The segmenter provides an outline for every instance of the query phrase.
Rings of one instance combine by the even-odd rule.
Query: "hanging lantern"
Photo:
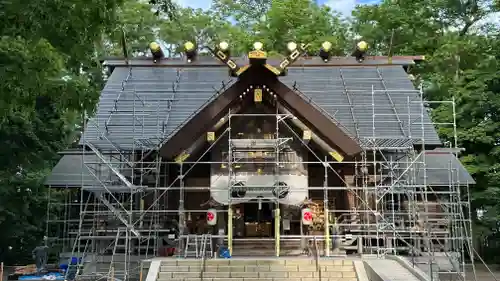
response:
[[[313,216],[312,212],[310,208],[303,208],[301,212],[302,220],[302,224],[305,225],[312,225],[313,221]]]
[[[206,215],[207,224],[211,226],[216,225],[217,221],[217,213],[216,209],[210,208],[212,209],[208,209]]]

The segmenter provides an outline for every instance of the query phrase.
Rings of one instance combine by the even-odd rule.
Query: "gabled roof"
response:
[[[129,75],[129,68],[116,66],[101,94],[95,115],[91,118],[80,143],[83,144],[85,139],[101,150],[113,150],[117,147],[124,150],[130,150],[140,147],[155,148],[165,139],[176,132],[186,121],[219,93],[233,85],[235,78],[229,77],[227,69],[224,65],[209,66],[192,65],[188,67],[175,66],[169,67],[134,66],[127,82],[123,82]],[[385,66],[369,65],[343,66],[333,65],[301,67],[301,60],[288,69],[288,75],[278,79],[290,88],[304,94],[304,99],[333,117],[334,121],[354,138],[357,138],[363,147],[368,149],[374,146],[371,140],[375,139],[381,147],[399,147],[408,145],[407,140],[417,143],[423,139],[428,145],[441,145],[440,140],[426,110],[422,111],[422,100],[401,65]],[[95,161],[81,160],[83,156],[65,155],[54,169],[52,174],[47,180],[47,185],[70,186],[81,186],[82,172],[87,170],[81,163]],[[94,185],[93,180],[86,175],[88,181],[87,185]],[[372,95],[372,86],[379,91]],[[441,172],[440,177],[444,179],[446,172]],[[426,158],[426,162],[432,160],[432,156]],[[470,174],[466,180],[470,183]],[[375,102],[372,107],[372,96]]]
[[[102,188],[102,183],[105,183],[107,187],[116,186],[122,188],[126,188],[121,182],[118,177],[114,175],[106,165],[102,164],[98,157],[93,155],[91,151],[90,154],[81,155],[73,154],[63,155],[50,174],[45,180],[45,184],[55,187],[73,187]],[[112,161],[117,157],[115,154],[114,158],[106,155],[107,160]]]
[[[279,78],[285,85],[304,94],[304,98],[332,117],[338,126],[354,138],[357,138],[363,147],[370,148],[374,146],[371,140],[375,139],[380,148],[408,146],[409,139],[418,144],[422,138],[427,145],[440,145],[441,143],[427,111],[422,111],[422,101],[409,78],[401,66],[387,66],[381,67],[360,65],[355,67],[326,67],[288,68],[288,75]],[[163,140],[172,134],[206,103],[210,102],[216,94],[228,88],[235,82],[235,78],[229,77],[227,67],[193,67],[187,68],[151,67],[133,67],[131,77],[125,84],[122,92],[122,83],[130,73],[127,67],[116,67],[101,94],[95,116],[91,118],[83,136],[96,147],[103,150],[114,150],[113,146],[128,150],[142,146],[154,148]],[[373,96],[375,106],[372,106],[372,86],[377,91]]]
[[[231,105],[239,101],[239,96],[251,85],[265,85],[277,95],[279,101],[285,104],[288,109],[290,110],[311,128],[316,132],[331,146],[337,148],[346,156],[353,157],[360,153],[362,149],[357,143],[333,123],[331,119],[277,79],[276,75],[266,68],[261,66],[252,66],[240,76],[238,82],[221,94],[208,104],[194,116],[179,130],[168,139],[162,146],[160,153],[163,157],[169,158],[173,158],[180,154],[192,144],[188,140],[195,140],[213,127],[228,111]]]
[[[182,153],[182,151],[190,147],[195,140],[208,131],[225,115],[226,115],[230,107],[238,101],[240,95],[246,90],[249,85],[247,79],[241,79],[239,81],[215,97],[189,118],[186,121],[180,128],[172,133],[161,146],[160,151],[160,155],[171,159]]]

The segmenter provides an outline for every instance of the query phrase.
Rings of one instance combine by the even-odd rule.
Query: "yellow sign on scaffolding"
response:
[[[254,92],[254,101],[255,103],[259,103],[262,102],[262,89],[255,89]]]
[[[185,151],[183,152],[175,158],[175,162],[180,164],[181,163],[182,163],[191,155],[189,154]]]
[[[303,133],[303,140],[311,140],[312,136],[311,131],[309,130],[304,130]]]
[[[210,142],[214,142],[215,140],[215,132],[207,132],[207,141]]]
[[[341,162],[345,159],[344,158],[339,152],[335,151],[332,151],[328,153],[333,157],[333,158],[339,162]]]

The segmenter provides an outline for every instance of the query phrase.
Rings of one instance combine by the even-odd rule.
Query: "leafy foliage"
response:
[[[7,262],[26,262],[30,257],[31,250],[43,239],[46,209],[47,191],[43,184],[44,179],[57,157],[56,153],[69,145],[75,138],[75,126],[84,112],[93,110],[102,84],[101,70],[95,56],[95,42],[99,40],[104,31],[112,27],[115,21],[117,7],[121,4],[121,0],[89,1],[65,1],[43,0],[24,3],[16,1],[0,1],[0,80],[0,143],[0,215],[0,259]]]

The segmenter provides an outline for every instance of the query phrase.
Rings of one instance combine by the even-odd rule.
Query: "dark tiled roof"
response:
[[[96,116],[90,120],[84,135],[85,139],[101,149],[113,149],[110,143],[121,149],[130,149],[141,146],[154,147],[163,139],[175,132],[195,112],[203,105],[213,98],[217,91],[228,87],[234,82],[234,78],[230,78],[226,68],[209,68],[203,67],[182,69],[159,67],[133,67],[128,82],[123,82],[130,73],[128,68],[117,67],[111,75],[101,95]],[[440,141],[426,111],[422,112],[422,103],[417,92],[401,66],[390,67],[363,67],[299,68],[289,69],[288,75],[280,79],[290,87],[296,88],[340,123],[352,137],[359,139],[364,146],[374,146],[369,141],[375,137],[379,146],[398,146],[407,145],[410,137],[417,143],[424,138],[426,144],[439,145]],[[372,86],[375,91],[372,96]]]
[[[109,185],[118,182],[118,178],[111,173],[109,169],[103,164],[100,161],[95,155],[87,154],[85,155],[64,155],[59,161],[53,169],[51,174],[46,179],[45,184],[48,185],[60,187],[94,186],[98,187],[101,186],[101,182]]]
[[[376,139],[378,145],[382,147],[396,147],[408,144],[408,140],[413,139],[413,143],[419,143],[424,139],[426,144],[435,145],[441,144],[439,138],[426,110],[423,105],[419,92],[415,89],[407,74],[401,66],[393,66],[389,67],[369,67],[299,68],[289,69],[287,76],[280,78],[284,83],[295,88],[333,117],[349,132],[351,136],[360,140],[361,144],[367,147],[374,146],[370,140]]]
[[[205,104],[212,100],[217,91],[221,91],[234,83],[235,78],[229,78],[227,69],[222,67],[193,67],[181,69],[164,67],[133,67],[131,76],[127,67],[117,67],[110,76],[106,85],[102,92],[95,117],[91,118],[84,134],[84,139],[101,150],[128,149],[143,146],[150,148],[157,146],[162,140],[178,130],[181,126]],[[379,145],[394,146],[408,145],[407,139],[413,139],[415,143],[424,138],[425,143],[439,145],[440,141],[426,111],[422,115],[422,103],[417,92],[401,66],[372,67],[326,67],[290,68],[287,76],[279,78],[282,82],[302,93],[304,98],[309,100],[335,119],[346,132],[368,147],[372,146],[370,142],[374,135]],[[47,180],[47,185],[68,186],[81,186],[83,181],[84,185],[93,186],[99,185],[82,162],[99,162],[95,157],[89,156],[65,155],[56,166]],[[459,175],[458,180],[462,183],[473,183],[473,180],[457,159],[451,153],[446,160],[442,156],[426,155],[427,168],[453,162]],[[450,173],[442,169],[430,169],[426,171],[428,184],[438,185],[451,182],[448,178]],[[109,174],[109,170],[101,165],[103,175]],[[104,178],[100,180],[117,181]],[[123,82],[129,76],[128,82]],[[372,88],[377,91],[372,94]]]
[[[119,149],[130,150],[144,146],[152,149],[163,139],[174,132],[192,115],[202,106],[213,98],[218,90],[222,90],[232,84],[233,79],[228,76],[228,70],[224,68],[187,68],[183,69],[167,68],[137,67],[130,70],[126,68],[116,68],[110,76],[100,98],[95,116],[89,120],[81,142],[88,141],[98,148],[114,150],[113,145]],[[124,82],[128,76],[128,81]]]
[[[421,185],[444,186],[449,186],[468,185],[476,183],[468,172],[456,157],[455,155],[448,151],[438,148],[431,151],[426,151],[425,154],[420,154],[419,158],[415,160],[416,180],[417,184]]]

